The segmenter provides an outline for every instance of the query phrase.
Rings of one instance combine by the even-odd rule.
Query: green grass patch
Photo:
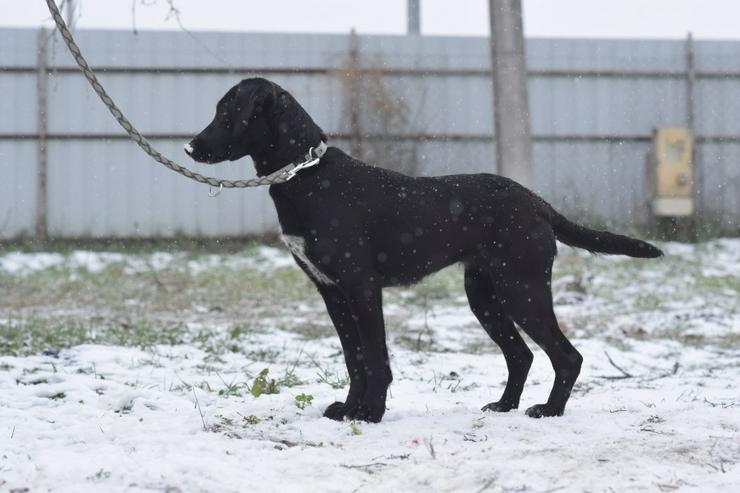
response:
[[[192,341],[192,334],[184,324],[180,323],[159,324],[155,325],[147,322],[133,323],[113,323],[103,320],[85,320],[73,319],[52,321],[45,319],[32,318],[25,320],[11,320],[0,323],[0,354],[7,354],[19,356],[43,352],[55,353],[63,349],[83,344],[98,344],[149,348],[161,344],[175,345]]]
[[[208,353],[203,371],[215,371],[223,354],[242,351],[250,359],[272,365],[285,357],[285,348],[254,346],[253,336],[274,329],[292,332],[308,340],[336,337],[322,300],[309,280],[297,267],[269,268],[269,259],[261,257],[261,245],[239,240],[198,242],[167,240],[148,242],[98,243],[63,242],[54,244],[52,252],[61,254],[66,260],[60,265],[20,275],[0,274],[0,345],[0,355],[23,355],[57,351],[85,343],[151,348],[158,345],[190,344]],[[716,257],[737,258],[729,243],[712,242],[693,246],[691,251],[676,247],[677,254],[653,261],[589,255],[565,249],[554,266],[553,293],[563,308],[591,304],[588,310],[573,312],[561,321],[565,331],[582,337],[599,336],[615,317],[635,315],[635,330],[625,329],[625,337],[635,340],[646,337],[677,339],[687,343],[714,343],[728,345],[735,342],[731,336],[715,339],[695,334],[702,315],[681,311],[682,303],[706,307],[705,313],[737,314],[737,300],[740,295],[740,277],[722,274],[723,265]],[[435,318],[442,309],[468,310],[461,268],[453,266],[431,276],[416,286],[386,289],[384,295],[388,336],[403,347],[418,351],[445,351]],[[72,251],[81,248],[129,255],[96,273],[73,265]],[[464,349],[472,352],[495,351],[481,329],[480,338],[471,338]],[[168,250],[175,245],[178,249],[165,267],[147,266],[154,253]],[[3,244],[0,255],[16,250],[49,252],[48,245],[27,244]],[[319,368],[318,379],[338,389],[346,385],[343,375],[332,375]],[[655,323],[648,332],[641,327],[640,316]]]

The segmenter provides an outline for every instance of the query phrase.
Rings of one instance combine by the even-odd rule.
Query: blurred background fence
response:
[[[489,44],[487,38],[297,34],[255,34],[101,31],[77,31],[78,41],[106,88],[131,120],[167,155],[188,165],[182,145],[211,120],[221,94],[243,77],[259,75],[276,81],[291,92],[330,136],[330,143],[367,161],[419,175],[496,171]],[[649,222],[645,185],[645,161],[654,127],[675,126],[694,128],[696,140],[696,219],[718,231],[738,232],[740,211],[740,42],[690,41],[529,39],[526,46],[533,145],[534,188],[567,215],[586,223],[641,227]],[[156,165],[126,138],[80,74],[60,40],[50,32],[25,29],[0,29],[0,238],[167,237],[216,237],[261,235],[279,232],[276,217],[266,189],[224,191],[218,198],[208,198],[206,188]],[[253,176],[250,160],[216,166],[191,165],[199,171],[230,178]]]

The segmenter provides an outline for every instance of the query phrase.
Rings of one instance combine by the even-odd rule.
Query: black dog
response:
[[[387,389],[392,380],[382,308],[382,287],[413,284],[430,274],[458,261],[464,265],[465,288],[471,309],[490,337],[502,349],[510,376],[500,400],[482,409],[505,412],[517,407],[534,356],[514,326],[515,322],[547,353],[556,374],[548,402],[530,407],[526,412],[530,417],[561,416],[582,364],[582,357],[561,332],[552,308],[551,271],[558,241],[595,252],[651,258],[663,253],[648,243],[611,233],[595,231],[570,222],[539,197],[510,179],[491,174],[468,174],[417,179],[357,161],[338,149],[330,146],[317,165],[302,170],[290,181],[270,187],[284,238],[296,261],[318,288],[340,338],[351,383],[346,401],[331,404],[323,415],[333,419],[347,418],[379,422],[385,411]],[[267,175],[292,162],[303,161],[308,150],[327,140],[325,135],[293,97],[281,87],[265,79],[257,78],[242,80],[219,101],[214,120],[186,146],[186,152],[198,162],[212,163],[252,156],[259,176]]]

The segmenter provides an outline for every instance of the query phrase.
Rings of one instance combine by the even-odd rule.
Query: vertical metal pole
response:
[[[38,165],[37,186],[36,235],[37,240],[46,242],[48,234],[47,201],[48,203],[47,182],[47,80],[48,75],[47,60],[47,44],[48,32],[42,27],[38,32],[37,43],[37,99],[38,121]]]
[[[349,88],[351,151],[354,158],[362,159],[362,144],[361,140],[362,134],[360,116],[360,101],[361,95],[360,86],[361,78],[359,60],[359,43],[358,36],[353,28],[350,34],[350,53]]]
[[[412,35],[420,35],[421,31],[421,6],[420,4],[421,0],[407,0],[407,34]]]
[[[688,33],[686,41],[686,70],[687,92],[687,127],[693,132],[695,128],[695,118],[694,91],[696,78],[694,45],[692,33]]]
[[[492,59],[497,168],[500,174],[513,179],[526,187],[532,188],[532,158],[527,79],[521,0],[489,0],[491,35],[490,39]]]
[[[687,114],[687,126],[690,130],[693,141],[692,150],[693,181],[695,210],[694,216],[701,217],[704,209],[703,198],[704,192],[702,171],[696,162],[698,139],[696,133],[695,113],[696,109],[695,104],[696,71],[695,62],[695,50],[693,37],[692,33],[688,33],[686,41],[686,70],[687,106],[686,110]]]

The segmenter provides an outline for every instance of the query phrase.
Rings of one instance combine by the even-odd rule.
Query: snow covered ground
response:
[[[740,240],[726,239],[697,245],[663,244],[668,257],[655,261],[591,256],[562,246],[553,285],[560,324],[585,357],[584,367],[564,417],[536,420],[525,417],[522,409],[545,400],[553,377],[548,361],[538,348],[519,411],[503,414],[482,413],[479,407],[500,397],[506,373],[504,361],[467,309],[459,269],[451,268],[413,288],[386,290],[385,305],[395,379],[382,424],[335,422],[320,417],[325,406],[344,397],[346,380],[338,343],[318,297],[283,250],[255,245],[233,254],[197,252],[0,252],[0,491],[110,492],[415,491],[525,492],[568,491],[735,491],[740,484]]]

